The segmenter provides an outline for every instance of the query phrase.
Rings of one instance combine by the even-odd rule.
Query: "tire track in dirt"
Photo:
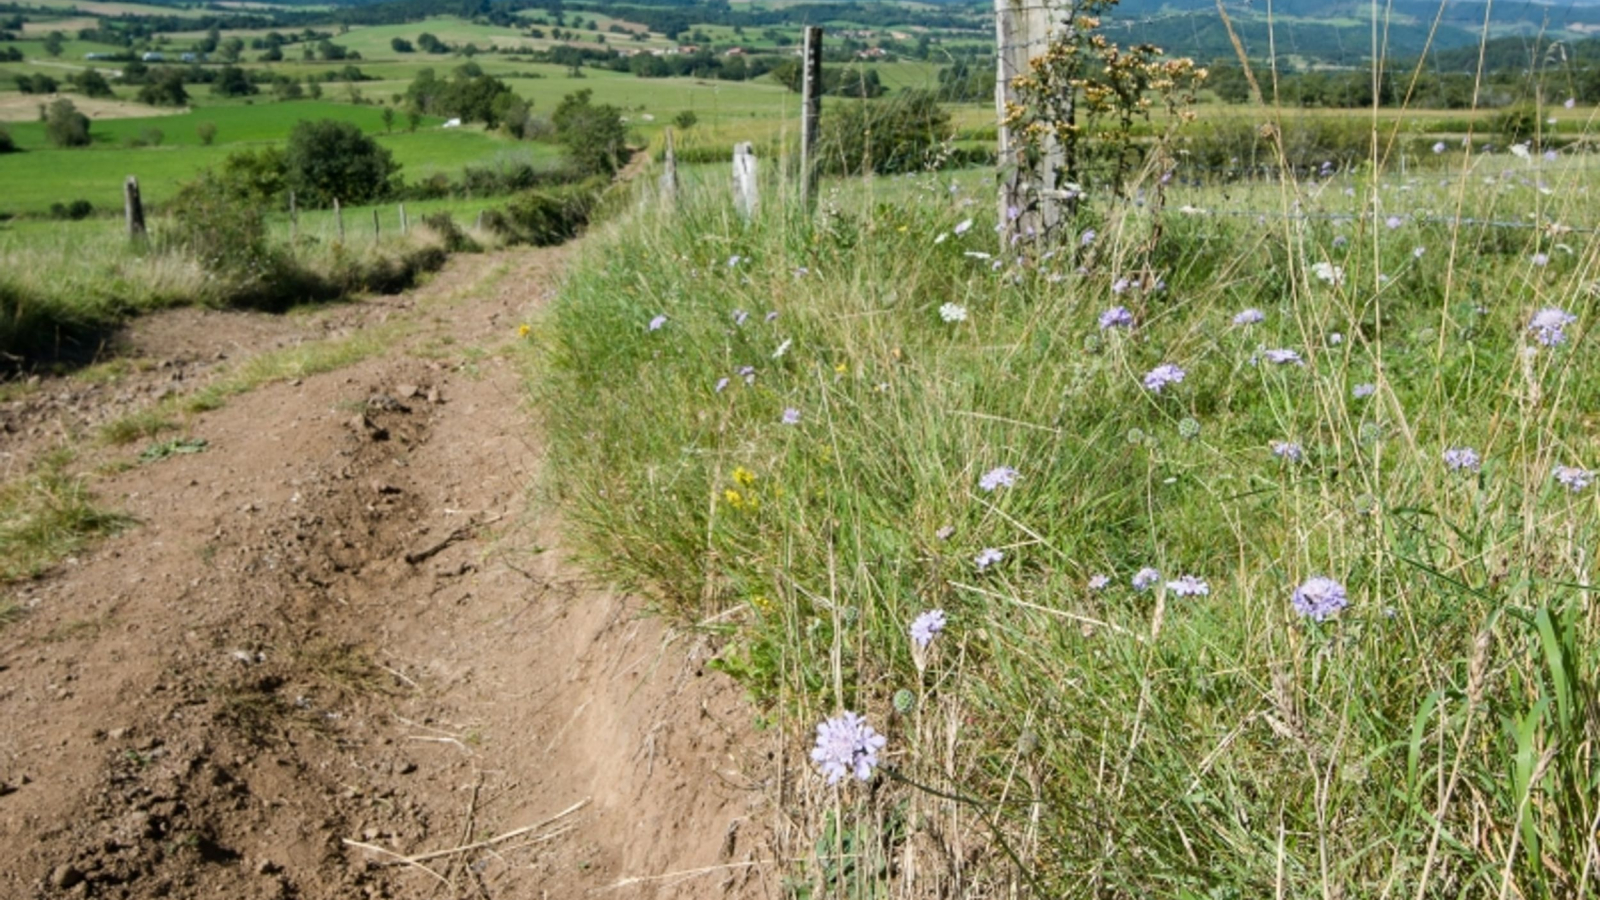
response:
[[[702,897],[776,896],[764,841],[770,816],[750,775],[766,770],[738,691],[701,667],[711,650],[700,636],[670,634],[626,598],[598,589],[568,563],[553,513],[534,493],[545,460],[524,406],[513,335],[558,278],[565,251],[519,250],[457,259],[422,290],[291,319],[189,310],[141,323],[155,345],[187,342],[187,355],[202,359],[238,336],[341,334],[399,315],[416,327],[392,350],[343,369],[257,388],[190,423],[207,450],[130,468],[98,483],[100,495],[141,523],[22,589],[29,614],[0,635],[0,896],[153,898],[512,897]]]

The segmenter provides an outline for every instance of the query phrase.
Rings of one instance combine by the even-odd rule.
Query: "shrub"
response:
[[[510,242],[546,246],[560,244],[576,236],[589,223],[601,194],[608,182],[605,178],[597,177],[578,183],[528,191],[509,202],[503,209],[488,211],[484,220],[487,227]]]
[[[297,191],[299,197],[306,205],[327,206],[336,198],[345,203],[361,203],[382,197],[390,191],[399,168],[388,151],[352,123],[332,120],[300,121],[291,132],[284,158],[287,185]]]
[[[94,69],[85,69],[72,79],[80,92],[89,97],[96,98],[108,98],[116,96],[110,84],[100,72]]]
[[[213,275],[233,280],[243,290],[266,280],[278,266],[278,260],[270,247],[262,209],[257,204],[241,203],[218,176],[208,171],[195,180],[184,185],[167,207],[170,213],[158,233],[158,244],[163,250],[191,256]]]
[[[137,99],[144,104],[159,106],[183,106],[188,103],[189,97],[184,85],[182,73],[178,69],[167,68],[162,70],[138,91]]]
[[[825,115],[818,156],[825,171],[841,174],[858,174],[868,168],[877,173],[900,173],[923,169],[932,161],[933,151],[952,136],[949,114],[939,106],[931,92],[913,91],[899,96],[893,101],[876,103],[850,102],[834,105],[843,109],[830,118]]]
[[[56,219],[78,221],[86,218],[93,213],[93,205],[85,199],[77,199],[68,204],[58,202],[51,205],[50,212],[51,217]]]
[[[65,148],[87,146],[91,140],[89,132],[90,124],[89,119],[77,110],[71,101],[63,98],[52,101],[46,114],[45,127],[46,136],[54,146]]]
[[[8,130],[0,126],[0,154],[12,153],[18,150],[13,139]]]
[[[203,146],[209,146],[213,144],[218,129],[214,122],[201,122],[196,127],[196,132]]]
[[[465,252],[479,253],[483,248],[458,226],[449,212],[442,211],[437,213],[425,215],[421,219],[422,224],[437,233],[444,241],[444,249],[450,253]]]

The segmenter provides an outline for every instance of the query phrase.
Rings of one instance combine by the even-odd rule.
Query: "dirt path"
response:
[[[516,897],[777,897],[776,874],[756,866],[770,815],[750,781],[763,746],[735,689],[700,666],[709,653],[700,637],[670,634],[627,599],[595,588],[569,561],[549,509],[535,493],[544,461],[510,345],[558,277],[565,251],[518,250],[456,259],[430,284],[415,292],[288,318],[185,310],[141,321],[123,350],[142,361],[109,383],[52,382],[0,409],[0,442],[12,468],[65,434],[228,376],[260,351],[390,326],[395,345],[345,368],[256,388],[187,423],[205,452],[169,456],[98,479],[99,496],[140,524],[11,592],[29,612],[0,631],[0,896],[151,898]],[[132,460],[144,444],[90,453],[84,466]]]

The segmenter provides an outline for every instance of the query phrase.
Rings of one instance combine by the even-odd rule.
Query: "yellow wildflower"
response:
[[[732,475],[732,479],[738,484],[745,487],[749,487],[753,485],[756,480],[756,474],[742,466],[734,468]]]
[[[517,331],[519,338],[525,338],[529,336],[531,332],[531,326],[525,323],[519,325]]]
[[[735,509],[742,509],[744,505],[744,498],[739,492],[730,488],[724,490],[723,497],[726,503]]]

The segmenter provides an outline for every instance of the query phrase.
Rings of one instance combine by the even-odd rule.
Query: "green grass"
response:
[[[37,575],[83,547],[94,538],[114,533],[132,523],[127,517],[107,511],[98,505],[83,476],[68,473],[70,454],[59,453],[42,460],[30,473],[0,485],[0,584]]]
[[[1456,160],[1421,176],[1173,191],[1155,242],[1151,206],[1096,201],[1048,261],[995,268],[994,205],[989,173],[939,177],[828,183],[814,221],[770,184],[757,222],[734,217],[718,165],[669,214],[651,206],[592,240],[540,329],[536,388],[553,447],[552,483],[601,572],[654,597],[664,614],[728,636],[717,665],[737,676],[803,761],[817,722],[846,708],[863,713],[889,740],[877,786],[828,789],[804,761],[784,811],[802,832],[786,850],[810,896],[894,896],[976,845],[954,892],[1008,896],[1022,882],[1051,897],[1593,897],[1600,763],[1587,749],[1600,725],[1600,623],[1590,596],[1600,517],[1595,488],[1570,493],[1552,477],[1556,467],[1600,464],[1600,435],[1593,426],[1596,242],[1591,235],[1435,224],[1412,217],[1448,210],[1460,190],[1470,211],[1591,225],[1582,166],[1542,170],[1550,195],[1512,177],[1486,188],[1503,157],[1463,175]],[[1297,615],[1292,592],[1317,574],[1347,586],[1350,607],[1321,624]],[[1545,306],[1578,316],[1558,348],[1531,341],[1529,318]],[[913,651],[906,628],[928,608],[944,609],[950,624],[927,652]],[[1157,394],[1141,383],[1162,362],[1186,369],[1184,382]],[[1448,470],[1442,451],[1467,445],[1483,455],[1482,472]],[[1098,316],[1116,303],[1130,309],[1137,327],[1100,329]],[[1189,573],[1208,581],[1209,594],[1184,597],[1164,583]],[[1014,486],[984,491],[982,475],[1002,465],[1019,471]],[[1277,218],[1286,190],[1305,212],[1367,219]],[[1154,590],[1135,591],[1129,579],[1146,565],[1163,573]],[[1294,349],[1305,364],[1273,365],[1262,353]],[[1299,443],[1303,463],[1276,457],[1273,442]],[[1314,263],[1340,266],[1340,285],[1317,278]],[[1163,290],[1117,289],[1117,280],[1148,278]],[[1232,324],[1247,306],[1265,312],[1259,325]],[[975,558],[992,547],[1004,558],[980,571]],[[964,321],[944,321],[945,303],[964,307]]]

